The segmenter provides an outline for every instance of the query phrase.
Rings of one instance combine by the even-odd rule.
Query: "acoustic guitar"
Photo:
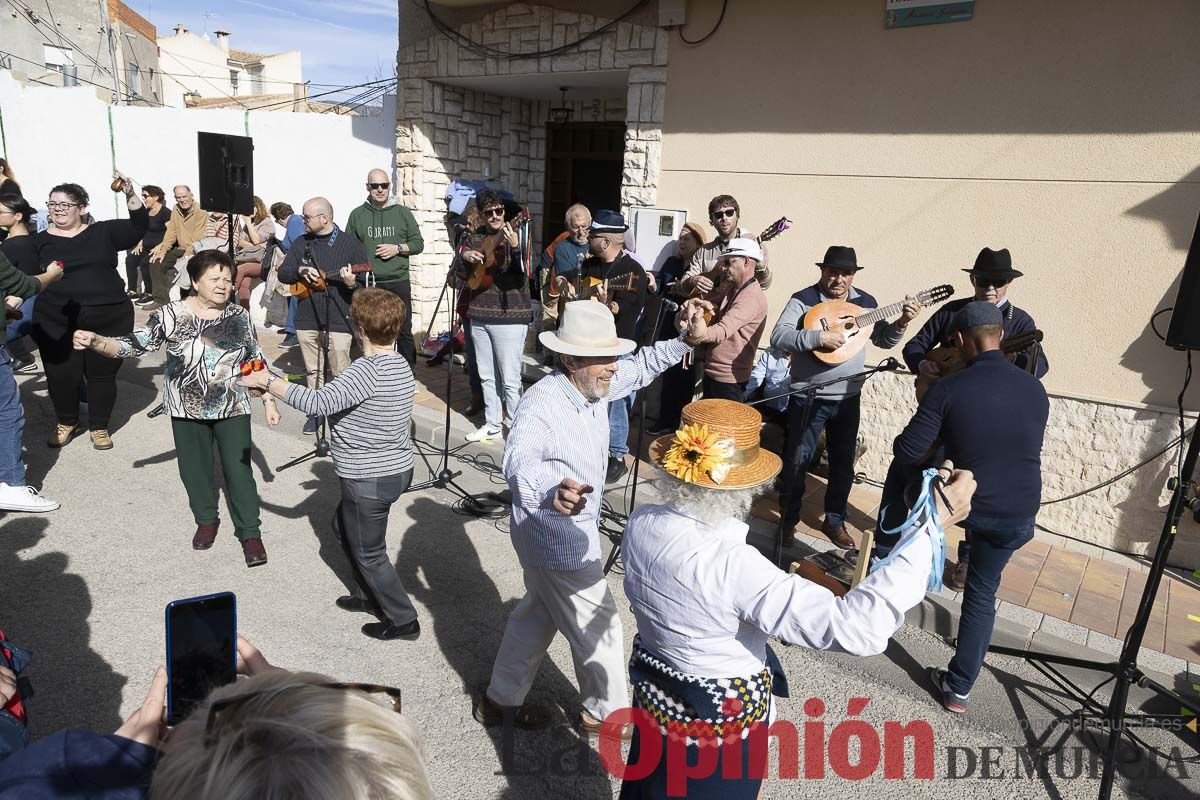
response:
[[[812,350],[812,355],[825,364],[834,365],[844,363],[866,347],[870,337],[870,332],[875,323],[900,314],[907,300],[901,301],[868,311],[853,303],[835,300],[818,303],[806,313],[803,319],[803,328],[809,330],[840,332],[845,335],[845,343],[833,351]],[[948,283],[917,292],[916,299],[925,307],[944,301],[954,294],[954,288]]]
[[[304,299],[310,297],[315,293],[321,293],[326,291],[328,287],[328,279],[338,279],[340,270],[318,270],[318,277],[310,281],[302,276],[300,281],[288,285],[291,295],[299,299]],[[372,271],[370,263],[364,263],[350,266],[352,273],[357,274]]]
[[[918,403],[931,386],[942,378],[960,371],[968,365],[959,348],[951,346],[936,346],[924,355],[924,359],[938,364],[940,372],[937,378],[933,378],[918,372],[915,384],[916,395]],[[1002,339],[1000,350],[1004,355],[1010,356],[1029,350],[1043,341],[1043,332],[1036,329],[1008,338]]]
[[[699,276],[708,278],[712,282],[713,288],[706,294],[701,292],[697,289],[693,289],[691,297],[701,297],[712,301],[720,296],[719,287],[724,270],[723,266],[719,265]],[[761,232],[755,239],[761,245],[775,238],[792,226],[791,220],[786,217],[781,217]]]
[[[641,279],[637,274],[631,273],[612,279],[603,279],[592,277],[581,279],[577,273],[574,283],[577,294],[569,301],[564,292],[560,294],[558,301],[558,318],[561,319],[566,303],[576,300],[592,299],[598,295],[602,289],[607,293],[613,291],[632,291]]]
[[[467,283],[471,290],[478,292],[486,289],[492,286],[494,279],[494,272],[498,264],[499,254],[507,254],[508,245],[501,230],[485,237],[480,245],[472,249],[484,255],[484,260],[474,266],[472,273],[468,277]],[[510,227],[514,230],[529,221],[531,217],[528,208],[522,208],[512,219],[507,221]]]

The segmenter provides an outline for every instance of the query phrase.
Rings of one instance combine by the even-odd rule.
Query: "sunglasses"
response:
[[[737,211],[731,207],[726,209],[717,211],[711,213],[710,216],[713,220],[724,218],[731,218],[737,215]]]
[[[495,216],[500,217],[504,217],[505,209],[502,207],[498,207],[496,208],[491,208],[487,209],[482,212],[485,217],[493,217]]]
[[[976,285],[982,287],[1002,288],[1011,282],[1009,279],[995,278],[986,278],[974,277],[973,280]]]
[[[386,189],[390,187],[390,183],[366,183],[367,187],[372,190],[382,189]]]
[[[246,694],[229,698],[215,702],[210,706],[205,728],[204,741],[204,748],[212,746],[219,737],[219,725],[221,713],[262,695],[267,692],[251,692]],[[369,694],[384,694],[391,698],[393,710],[397,713],[401,713],[401,690],[397,688],[373,684],[334,682],[336,683],[306,684],[296,684],[304,686],[314,686],[338,690],[359,691]]]

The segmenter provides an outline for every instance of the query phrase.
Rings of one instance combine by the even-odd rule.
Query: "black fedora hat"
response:
[[[830,246],[827,250],[823,260],[815,264],[820,267],[827,267],[847,271],[857,271],[863,269],[857,263],[855,250],[851,247],[845,246]]]
[[[1010,252],[1006,249],[994,250],[984,247],[978,255],[972,268],[962,270],[972,275],[995,278],[1002,278],[1010,280],[1022,276],[1022,272],[1013,268]]]

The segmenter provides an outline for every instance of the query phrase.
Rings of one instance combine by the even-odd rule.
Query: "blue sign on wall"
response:
[[[946,2],[946,0],[886,0],[885,27],[890,28],[942,23],[968,20],[972,18],[975,4],[974,0],[961,0],[957,2]]]

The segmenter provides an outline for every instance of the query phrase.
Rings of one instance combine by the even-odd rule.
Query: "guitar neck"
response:
[[[856,327],[865,328],[872,326],[877,322],[882,320],[886,320],[890,317],[898,315],[902,312],[906,301],[900,301],[886,306],[880,307],[859,316],[855,318]]]

